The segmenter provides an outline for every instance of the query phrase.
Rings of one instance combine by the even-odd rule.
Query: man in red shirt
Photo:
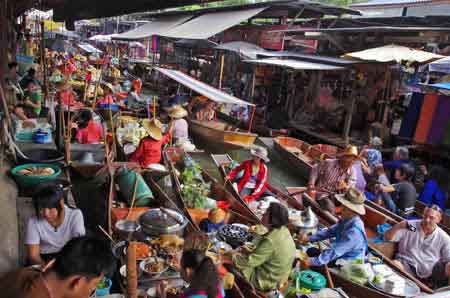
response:
[[[80,116],[80,120],[78,124],[78,129],[76,134],[76,138],[79,144],[99,144],[103,137],[103,126],[99,123],[94,121],[92,116],[92,112],[88,110],[83,110]]]
[[[135,152],[130,156],[130,161],[139,163],[142,168],[147,168],[151,164],[161,163],[161,156],[162,148],[165,144],[169,143],[172,137],[173,123],[170,121],[168,131],[165,135],[162,135],[161,128],[161,124],[159,121],[152,119],[153,120],[145,119],[143,123],[144,128],[148,131],[148,136],[142,139],[138,147]]]

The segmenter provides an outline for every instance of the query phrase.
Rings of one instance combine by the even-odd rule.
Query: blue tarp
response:
[[[427,85],[427,86],[440,89],[450,90],[450,82],[445,82],[447,83],[441,83],[431,84]]]

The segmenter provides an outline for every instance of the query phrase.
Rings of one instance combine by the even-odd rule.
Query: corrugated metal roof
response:
[[[357,3],[350,5],[350,7],[355,8],[373,6],[404,6],[422,4],[429,3],[433,1],[431,0],[374,0],[370,1],[361,3]]]

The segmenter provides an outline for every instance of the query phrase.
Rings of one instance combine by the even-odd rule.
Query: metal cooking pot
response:
[[[126,233],[133,233],[141,229],[141,227],[136,221],[126,220],[120,220],[116,222],[115,227],[119,232]]]
[[[187,218],[178,212],[174,210],[165,208],[155,208],[157,209],[152,209],[144,213],[139,217],[138,222],[142,227],[142,231],[146,234],[150,236],[159,236],[163,234],[175,234],[179,236],[183,236],[184,229],[188,223]]]
[[[289,210],[290,224],[295,228],[297,232],[308,234],[313,234],[317,232],[319,221],[317,217],[309,206],[305,211],[293,210]]]
[[[242,245],[247,241],[249,240],[251,236],[249,232],[248,233],[248,228],[238,224],[232,224],[230,225],[224,225],[219,228],[218,232],[218,236],[227,243],[231,245],[233,247],[238,247]]]

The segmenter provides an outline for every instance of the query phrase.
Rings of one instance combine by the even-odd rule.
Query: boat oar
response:
[[[327,280],[330,288],[334,288],[334,283],[330,272],[327,264],[324,264],[324,268]],[[322,253],[322,246],[320,242],[318,244],[320,253]]]
[[[98,225],[98,227],[108,239],[110,239],[113,245],[116,243],[110,234],[105,230],[104,229],[102,226]]]

